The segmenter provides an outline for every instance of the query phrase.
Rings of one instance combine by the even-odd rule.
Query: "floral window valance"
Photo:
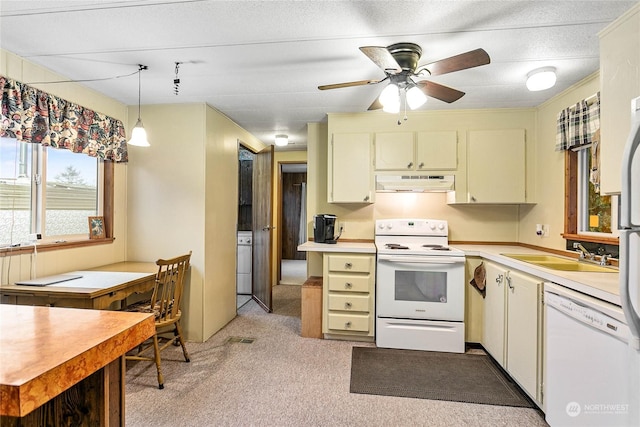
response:
[[[0,76],[0,86],[2,90],[0,136],[13,138],[30,143],[40,143],[46,146],[68,149],[74,152],[117,162],[128,162],[128,155],[124,125],[121,121],[65,100],[20,82]]]
[[[576,148],[593,143],[596,132],[600,127],[600,94],[599,92],[594,95],[577,103],[574,106],[561,110],[557,117],[557,132],[555,150],[559,151]]]

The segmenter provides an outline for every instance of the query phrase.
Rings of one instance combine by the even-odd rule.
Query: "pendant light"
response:
[[[138,72],[139,80],[138,107],[138,118],[136,124],[132,130],[131,139],[126,143],[129,145],[147,147],[151,146],[147,139],[147,135],[142,123],[141,118],[141,83],[140,79],[141,71],[149,68],[144,65],[139,64],[139,68]]]

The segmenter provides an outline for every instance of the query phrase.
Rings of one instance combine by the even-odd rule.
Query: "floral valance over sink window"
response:
[[[128,155],[124,125],[121,121],[60,98],[20,82],[0,76],[0,86],[2,90],[0,132],[0,136],[7,137],[30,143],[38,143],[56,148],[61,148],[116,162],[128,162]]]

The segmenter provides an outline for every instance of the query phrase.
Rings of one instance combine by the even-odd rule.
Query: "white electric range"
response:
[[[448,223],[444,220],[420,219],[389,219],[376,221],[375,243],[377,251],[376,306],[376,345],[380,347],[463,353],[465,349],[464,332],[464,273],[465,257],[464,252],[448,246]]]

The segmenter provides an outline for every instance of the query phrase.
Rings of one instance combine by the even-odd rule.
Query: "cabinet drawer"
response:
[[[328,267],[329,271],[367,273],[371,272],[372,262],[372,256],[364,256],[360,257],[351,255],[332,255],[328,257]]]
[[[328,313],[328,329],[331,330],[350,331],[365,332],[369,332],[370,319],[370,315],[348,314],[342,314]]]
[[[328,290],[336,292],[364,292],[368,293],[370,289],[370,275],[358,275],[336,274],[331,274],[327,277],[328,281]]]
[[[336,295],[330,294],[328,297],[328,309],[331,310],[353,311],[360,312],[369,312],[370,306],[370,297],[367,295]]]

